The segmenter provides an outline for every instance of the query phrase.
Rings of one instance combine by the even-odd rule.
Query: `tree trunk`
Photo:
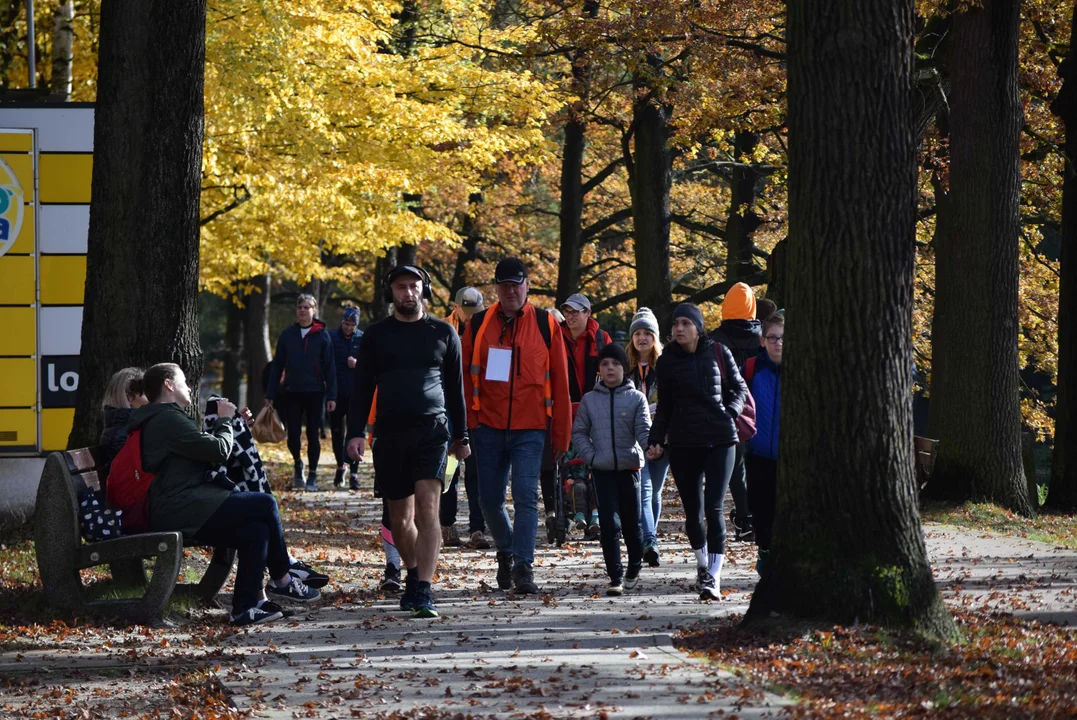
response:
[[[97,444],[101,429],[100,401],[110,375],[124,366],[148,366],[165,361],[181,365],[195,394],[198,390],[203,360],[198,331],[199,234],[206,1],[177,2],[162,0],[112,0],[102,4],[98,82],[94,129],[94,160],[79,382],[74,425],[69,440],[69,448]]]
[[[268,273],[251,278],[255,290],[244,296],[245,310],[244,324],[247,379],[246,405],[256,414],[264,404],[264,391],[262,379],[264,370],[271,360],[272,352],[269,334],[270,296],[270,277]]]
[[[755,589],[746,622],[766,627],[772,612],[835,623],[873,622],[891,626],[911,626],[939,636],[952,637],[956,631],[931,578],[919,516],[912,453],[912,319],[916,168],[915,143],[908,122],[912,93],[913,0],[869,4],[858,0],[790,0],[788,7],[789,67],[789,284],[778,479],[778,503],[769,568]],[[854,298],[858,311],[849,313],[849,299]]]
[[[242,399],[240,395],[242,376],[241,368],[244,312],[236,303],[230,296],[226,313],[225,352],[222,372],[221,389],[221,395],[242,406]]]
[[[375,263],[373,298],[369,305],[367,315],[372,323],[388,316],[388,304],[383,297],[383,288],[382,281],[385,276],[397,263],[397,248],[390,248],[385,251],[385,254],[377,257]]]
[[[753,165],[752,154],[759,141],[759,135],[753,132],[737,131],[734,137],[734,158],[739,164],[733,168],[731,182],[731,199],[725,234],[727,245],[727,258],[726,279],[739,281],[754,275],[757,270],[754,260],[754,248],[753,233],[763,223],[754,210],[757,190],[766,174]]]
[[[463,220],[462,231],[464,238],[461,249],[457,254],[450,286],[450,301],[455,301],[456,292],[468,285],[467,272],[467,262],[478,259],[478,246],[482,238],[475,219],[478,210],[484,201],[484,196],[480,191],[469,194],[468,203],[468,211]]]
[[[1064,81],[1059,95],[1051,109],[1065,124],[1065,156],[1062,208],[1062,238],[1060,258],[1060,275],[1058,364],[1053,463],[1047,502],[1048,506],[1069,511],[1077,510],[1077,377],[1074,366],[1077,361],[1077,170],[1074,165],[1077,161],[1077,8],[1075,8],[1071,24],[1072,30],[1069,51],[1058,72]]]
[[[55,98],[67,101],[71,95],[72,87],[73,39],[74,0],[62,0],[55,10],[53,19],[52,54],[50,85],[50,94]]]
[[[638,295],[637,305],[652,308],[664,331],[670,327],[672,307],[672,282],[670,272],[670,194],[672,175],[672,154],[668,146],[670,107],[652,96],[653,91],[637,100],[634,107],[635,139],[630,175]],[[658,67],[658,58],[647,58],[652,67]],[[637,81],[640,90],[644,90],[644,83]]]
[[[1018,358],[1018,255],[1020,180],[1018,134],[1023,120],[1017,87],[1019,0],[985,0],[982,8],[970,8],[953,18],[950,109],[950,184],[945,231],[936,238],[935,312],[932,329],[931,434],[939,440],[938,454],[929,488],[930,494],[960,501],[969,499],[988,500],[1027,516],[1032,513],[1021,460]]]
[[[787,257],[788,239],[784,238],[776,243],[767,261],[767,274],[768,280],[766,297],[774,302],[780,310],[786,307],[787,269]]]

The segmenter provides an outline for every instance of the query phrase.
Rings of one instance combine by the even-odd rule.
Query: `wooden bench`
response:
[[[97,472],[100,454],[96,447],[49,454],[46,461],[36,498],[34,539],[38,566],[47,602],[51,607],[72,613],[118,618],[132,622],[148,624],[160,619],[171,596],[177,591],[193,593],[202,603],[210,603],[226,582],[235,557],[233,549],[216,548],[205,574],[198,584],[178,584],[185,546],[180,532],[153,532],[88,543],[81,538],[78,496],[84,488],[102,489],[103,483]],[[145,589],[140,598],[91,600],[81,579],[79,570],[109,565],[113,580],[120,585]],[[143,561],[155,557],[151,577],[147,578]]]

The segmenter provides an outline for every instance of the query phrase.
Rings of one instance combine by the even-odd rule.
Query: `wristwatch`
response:
[[[468,438],[464,438],[457,441],[461,446],[469,446],[469,440]]]

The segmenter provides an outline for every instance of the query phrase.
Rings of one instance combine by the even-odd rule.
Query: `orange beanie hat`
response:
[[[756,320],[756,301],[754,292],[750,286],[742,282],[737,282],[726,295],[722,305],[722,320]]]

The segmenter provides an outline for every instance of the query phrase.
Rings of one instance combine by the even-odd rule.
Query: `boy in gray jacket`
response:
[[[646,397],[636,389],[627,376],[628,359],[620,344],[609,343],[599,353],[599,379],[592,390],[583,396],[573,425],[572,442],[582,459],[590,466],[597,495],[600,526],[600,539],[610,583],[606,595],[616,596],[636,586],[642,565],[643,550],[640,529],[640,469],[645,461],[644,452],[651,424]],[[628,554],[628,573],[623,572],[620,554],[620,537],[623,531]]]

